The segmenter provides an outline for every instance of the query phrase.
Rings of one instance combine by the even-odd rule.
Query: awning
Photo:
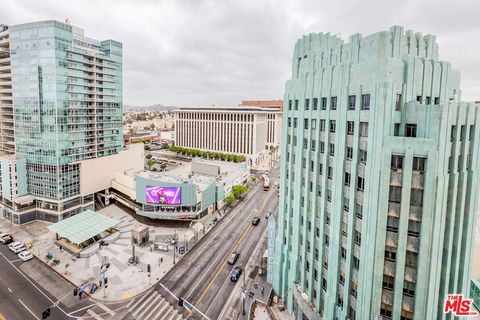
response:
[[[120,221],[97,213],[90,210],[86,210],[73,216],[48,226],[49,230],[56,233],[60,237],[67,238],[70,242],[78,245],[87,240],[92,238],[105,231],[115,226],[120,223]]]

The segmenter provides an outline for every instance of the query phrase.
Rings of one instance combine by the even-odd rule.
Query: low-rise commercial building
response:
[[[102,195],[106,205],[113,199],[134,210],[139,215],[155,219],[176,220],[192,220],[200,218],[218,209],[223,208],[225,197],[231,193],[233,186],[246,183],[249,177],[249,171],[245,163],[234,163],[194,158],[191,162],[167,172],[138,171],[132,170],[121,173],[117,172],[108,192]]]
[[[280,141],[282,110],[279,106],[260,105],[258,100],[256,105],[243,104],[239,106],[206,106],[182,107],[175,112],[176,117],[175,132],[175,145],[190,148],[216,152],[239,154],[246,155],[248,165],[257,165],[265,159],[268,149],[273,145],[277,146]]]

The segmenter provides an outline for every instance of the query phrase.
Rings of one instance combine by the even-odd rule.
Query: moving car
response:
[[[260,221],[260,218],[256,217],[255,216],[252,220],[252,225],[258,225]]]
[[[237,266],[233,268],[230,277],[231,281],[236,282],[239,278],[242,272],[242,268],[238,266]]]
[[[4,236],[6,237],[1,237],[0,239],[0,243],[1,242],[4,244],[9,244],[13,242],[13,238],[9,235]]]
[[[22,251],[26,250],[25,245],[24,243],[20,242],[16,241],[18,242],[14,242],[12,243],[7,247],[14,253],[18,253]]]
[[[28,250],[26,250],[21,252],[18,255],[19,258],[23,261],[27,261],[33,258],[32,252],[31,254]]]
[[[266,216],[265,217],[267,220],[271,214],[271,212],[267,212]]]
[[[236,261],[239,257],[239,253],[233,252],[232,253],[228,261],[228,264],[232,265],[235,264]]]

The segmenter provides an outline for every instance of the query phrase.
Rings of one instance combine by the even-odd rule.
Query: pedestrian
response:
[[[83,291],[80,291],[78,294],[79,296],[80,301],[82,299]]]

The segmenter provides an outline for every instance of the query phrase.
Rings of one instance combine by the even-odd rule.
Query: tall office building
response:
[[[80,168],[83,161],[117,154],[123,149],[122,126],[122,44],[114,40],[98,41],[85,36],[83,30],[69,24],[55,20],[0,27],[0,149],[4,152],[0,160],[3,215],[17,223],[38,219],[54,221],[93,206],[93,194],[83,195],[80,191]]]
[[[284,131],[282,142],[281,187],[279,225],[276,237],[273,282],[275,293],[286,301],[287,309],[299,319],[422,319],[450,319],[454,317],[443,313],[444,299],[448,293],[468,294],[478,182],[479,107],[460,100],[459,75],[449,63],[438,60],[438,47],[434,36],[405,31],[399,26],[364,38],[358,34],[351,36],[348,43],[330,34],[310,34],[298,40],[295,46],[291,80],[287,81],[284,103]]]

